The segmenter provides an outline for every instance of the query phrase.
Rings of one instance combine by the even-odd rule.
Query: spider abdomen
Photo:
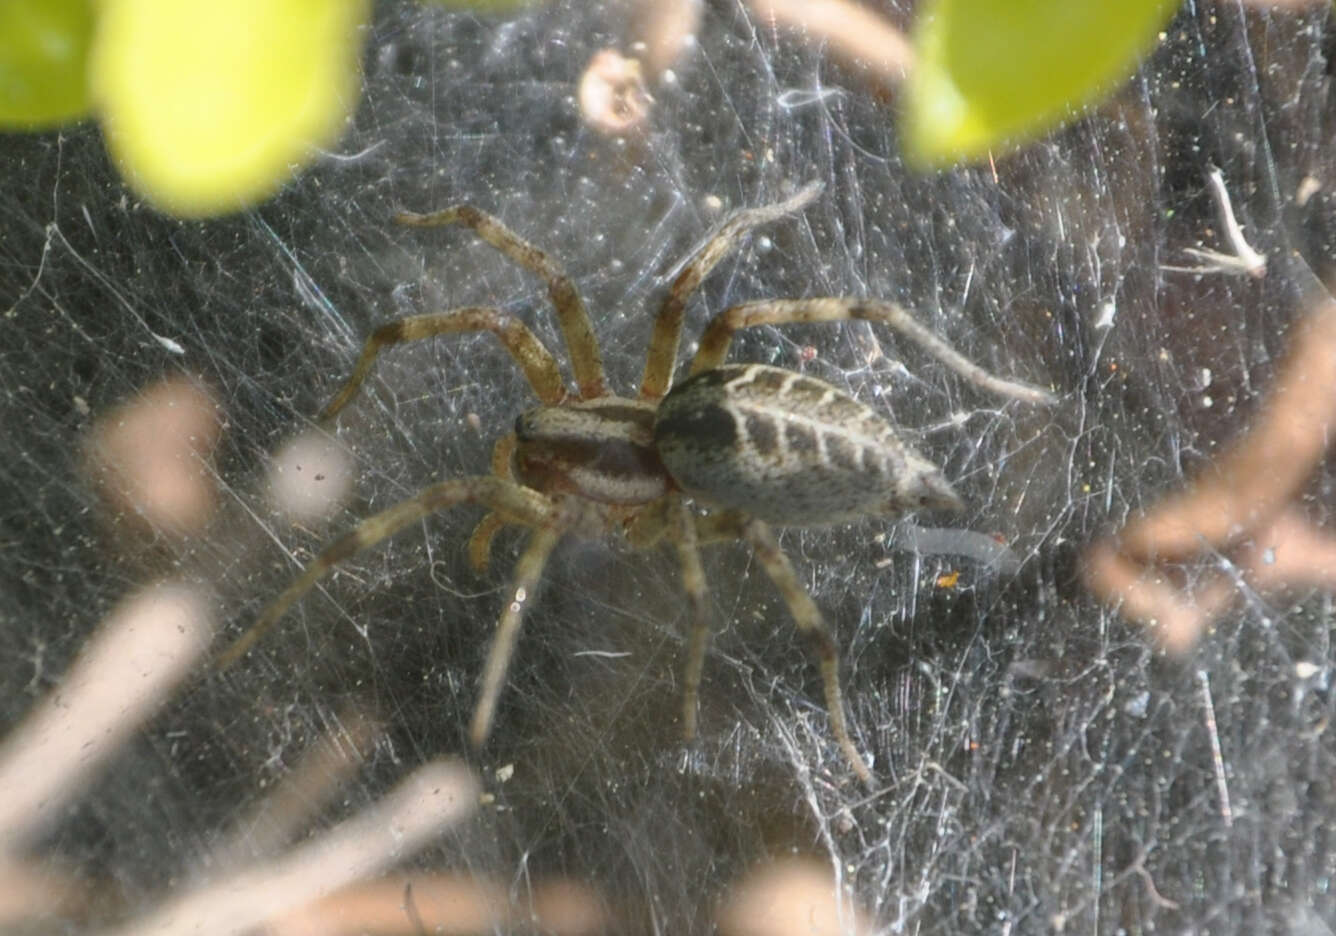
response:
[[[938,468],[903,442],[884,419],[868,407],[823,381],[779,368],[750,364],[725,366],[700,373],[677,385],[660,403],[654,425],[654,443],[664,467],[683,491],[703,502],[735,509],[774,525],[821,525],[872,515],[890,516],[921,507],[959,509],[961,502]]]

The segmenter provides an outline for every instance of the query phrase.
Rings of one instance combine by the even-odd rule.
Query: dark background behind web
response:
[[[731,4],[709,6],[697,47],[657,96],[646,137],[609,141],[581,125],[573,88],[590,55],[625,35],[620,9],[557,4],[502,21],[409,6],[382,6],[368,43],[365,95],[346,139],[270,203],[234,219],[186,224],[155,215],[117,180],[94,127],[0,139],[0,426],[0,701],[11,724],[49,691],[96,622],[148,572],[177,562],[209,570],[231,634],[240,632],[297,571],[282,548],[305,550],[434,479],[486,472],[491,443],[533,399],[517,370],[489,336],[439,340],[391,352],[341,430],[356,457],[356,497],[325,530],[272,529],[265,555],[213,537],[169,557],[115,533],[79,469],[81,439],[96,416],[166,373],[198,374],[219,398],[228,422],[216,466],[226,501],[273,524],[257,490],[269,454],[327,402],[373,326],[397,315],[454,305],[494,304],[526,319],[554,350],[560,344],[541,285],[462,232],[416,233],[392,226],[393,213],[470,200],[561,259],[587,299],[615,388],[633,391],[657,301],[678,265],[730,208],[776,201],[793,184],[821,178],[827,190],[802,216],[772,224],[723,262],[688,310],[688,345],[715,309],[764,296],[842,295],[895,297],[991,371],[1056,387],[1061,405],[1043,414],[985,397],[884,331],[860,325],[760,329],[738,339],[731,358],[807,370],[883,410],[958,483],[968,512],[908,522],[978,531],[1008,544],[1018,567],[1001,572],[968,558],[907,549],[907,526],[875,521],[781,538],[840,639],[854,737],[887,787],[873,796],[853,782],[829,736],[817,673],[771,586],[741,546],[716,547],[705,557],[718,624],[702,687],[701,741],[688,750],[677,739],[686,614],[672,556],[571,541],[557,551],[526,625],[483,766],[516,765],[495,809],[415,859],[422,867],[463,867],[515,881],[562,874],[595,884],[634,932],[702,932],[731,881],[753,862],[795,851],[823,855],[884,928],[929,933],[1079,931],[1329,932],[1333,903],[1330,594],[1244,595],[1185,661],[1157,656],[1146,636],[1084,593],[1077,571],[1081,547],[1197,473],[1255,412],[1301,305],[1286,258],[1263,280],[1161,273],[1190,245],[1223,248],[1204,173],[1219,165],[1254,247],[1326,271],[1331,155],[1328,13],[1187,6],[1150,62],[1113,101],[1079,124],[990,166],[917,176],[901,166],[892,108],[867,77]],[[428,757],[461,750],[482,660],[519,540],[503,534],[486,576],[468,569],[462,546],[479,512],[460,508],[409,530],[309,596],[247,661],[221,678],[203,673],[138,737],[44,845],[44,852],[110,885],[133,909],[145,907],[208,849],[209,838],[351,706],[376,713],[387,731],[329,819],[354,811]],[[1303,508],[1320,521],[1330,499],[1326,469],[1312,480]],[[1321,186],[1302,206],[1294,196],[1306,176]]]

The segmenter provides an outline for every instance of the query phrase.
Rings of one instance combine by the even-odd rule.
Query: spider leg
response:
[[[228,667],[242,656],[302,597],[321,579],[342,561],[372,546],[431,513],[462,503],[480,503],[531,526],[541,529],[560,530],[562,522],[558,505],[541,493],[493,476],[480,476],[441,482],[364,520],[325,549],[265,610],[255,624],[219,656],[216,665],[219,669]]]
[[[480,747],[489,736],[497,703],[517,638],[525,609],[534,595],[547,559],[564,530],[556,526],[544,525],[536,528],[527,546],[517,562],[509,593],[511,597],[501,615],[486,662],[478,700],[474,710],[470,728],[470,741],[476,747]]]
[[[506,525],[506,520],[501,514],[490,510],[475,527],[467,543],[467,551],[470,565],[477,573],[485,573],[490,566],[490,552],[495,535]]]
[[[745,525],[743,532],[753,548],[758,559],[782,596],[801,634],[808,638],[818,659],[823,681],[827,708],[833,734],[853,770],[864,783],[870,786],[873,781],[872,774],[849,736],[839,678],[839,652],[834,636],[814,602],[799,581],[790,562],[769,527],[760,521],[752,520]]]
[[[741,236],[757,227],[798,211],[814,200],[824,187],[821,182],[812,182],[785,201],[738,211],[725,221],[716,234],[692,257],[673,283],[657,314],[642,379],[640,399],[659,400],[666,394],[671,384],[675,368],[686,303],[705,277],[730,250]]]
[[[566,397],[566,389],[555,358],[526,325],[503,311],[487,307],[466,307],[443,312],[410,316],[389,322],[377,328],[366,341],[351,376],[318,417],[318,423],[327,427],[333,423],[339,412],[355,398],[383,347],[425,339],[445,334],[488,331],[494,334],[521,368],[537,396],[545,404],[556,405]]]
[[[470,564],[474,570],[480,573],[485,572],[489,566],[491,545],[495,535],[508,521],[497,511],[489,511],[476,526],[469,539],[467,547]],[[512,471],[511,459],[517,443],[515,432],[510,432],[498,439],[493,448],[491,467],[493,475],[512,482],[516,480]]]
[[[1033,385],[998,378],[963,356],[930,329],[920,323],[899,305],[888,301],[840,298],[762,300],[733,306],[716,315],[705,330],[690,369],[691,374],[715,368],[723,363],[735,332],[758,325],[859,320],[883,323],[914,342],[976,387],[989,392],[1033,404],[1052,405],[1057,401],[1051,393]]]
[[[745,538],[744,532],[748,519],[741,511],[727,509],[725,510],[716,510],[706,516],[695,516],[696,536],[699,545],[706,545],[727,541],[734,541]]]
[[[710,632],[710,620],[706,579],[699,552],[700,534],[703,518],[695,516],[681,497],[671,495],[661,499],[638,513],[626,531],[628,539],[637,549],[647,549],[659,544],[666,535],[670,538],[677,554],[682,576],[683,589],[687,596],[692,618],[684,677],[683,710],[683,738],[690,742],[696,735],[699,691]],[[713,540],[741,538],[740,526],[734,525],[729,528],[732,535],[715,534]]]
[[[401,212],[394,218],[398,223],[419,228],[460,223],[472,229],[480,238],[519,265],[544,279],[565,340],[580,398],[588,399],[607,395],[600,349],[584,304],[572,280],[549,255],[521,238],[494,217],[470,205],[461,204],[428,214]]]
[[[683,738],[690,742],[696,735],[699,691],[710,633],[710,623],[706,579],[699,552],[695,519],[682,500],[678,499],[675,512],[675,526],[673,538],[682,572],[682,582],[691,610],[692,619],[684,681],[683,704]]]

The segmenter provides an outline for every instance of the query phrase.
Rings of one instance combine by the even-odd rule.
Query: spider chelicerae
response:
[[[832,733],[855,774],[870,784],[872,775],[848,733],[840,684],[838,647],[832,633],[780,546],[771,527],[830,524],[872,515],[890,517],[918,508],[960,509],[962,503],[939,469],[905,444],[879,414],[823,381],[772,366],[723,363],[735,331],[759,325],[860,319],[889,325],[983,390],[1030,403],[1050,404],[1054,397],[1035,386],[998,379],[962,356],[893,302],[845,298],[774,299],[742,303],[717,314],[706,328],[685,380],[672,386],[686,304],[704,278],[747,231],[805,208],[823,187],[814,182],[784,201],[736,212],[693,256],[671,285],[655,319],[639,392],[634,399],[610,394],[590,318],[572,281],[553,259],[477,208],[463,204],[430,214],[400,213],[398,223],[422,227],[462,223],[511,260],[545,280],[569,356],[576,389],[568,387],[555,357],[524,323],[496,307],[469,307],[396,319],[376,329],[366,342],[350,378],[318,417],[326,429],[357,395],[383,347],[449,334],[486,331],[494,334],[524,373],[541,405],[521,415],[493,449],[492,474],[442,481],[360,523],[324,550],[219,659],[224,667],[240,657],[335,565],[435,511],[468,502],[488,509],[467,543],[473,567],[485,569],[493,536],[507,523],[532,528],[518,561],[487,660],[469,732],[475,746],[487,739],[523,615],[554,547],[564,535],[621,536],[642,550],[667,542],[676,553],[691,617],[684,685],[683,735],[692,739],[710,620],[700,545],[739,539],[747,541],[818,658]]]

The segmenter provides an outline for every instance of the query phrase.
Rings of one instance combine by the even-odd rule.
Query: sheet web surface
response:
[[[1327,9],[1187,6],[1132,83],[1083,121],[994,164],[915,176],[899,159],[893,95],[825,43],[772,25],[747,5],[709,5],[691,46],[656,84],[643,131],[606,137],[583,120],[577,82],[594,54],[638,38],[624,8],[560,4],[498,17],[386,4],[368,37],[364,97],[345,140],[268,204],[225,221],[177,223],[140,204],[109,167],[95,127],[2,141],[0,185],[0,403],[8,454],[0,465],[0,693],[9,727],[54,693],[101,622],[146,583],[179,576],[216,619],[218,648],[242,632],[320,549],[362,519],[438,480],[487,473],[492,444],[535,397],[491,335],[448,337],[389,350],[334,434],[342,463],[313,427],[373,328],[397,315],[489,304],[525,320],[565,364],[565,349],[542,284],[462,229],[406,230],[392,216],[467,201],[495,215],[567,268],[588,305],[614,390],[634,395],[656,307],[684,261],[734,209],[776,202],[812,179],[826,184],[816,203],[743,239],[688,305],[680,368],[712,313],[747,299],[834,295],[894,299],[992,373],[1054,388],[1060,402],[1047,411],[989,397],[884,328],[858,323],[757,328],[739,335],[729,357],[820,376],[881,411],[958,486],[965,512],[783,532],[779,540],[838,636],[851,732],[877,778],[872,790],[857,782],[830,734],[817,668],[768,578],[742,544],[705,550],[714,631],[701,689],[700,738],[686,746],[679,737],[689,615],[673,553],[571,539],[559,545],[532,600],[488,745],[471,753],[466,738],[482,665],[523,535],[500,533],[485,574],[470,569],[465,546],[482,510],[450,509],[353,558],[292,609],[248,657],[219,675],[202,660],[23,854],[32,868],[59,869],[86,888],[81,911],[47,918],[58,932],[140,917],[229,862],[247,867],[245,817],[292,782],[311,750],[331,745],[352,762],[291,838],[357,817],[425,761],[456,753],[478,771],[486,795],[473,815],[396,866],[490,885],[522,914],[558,886],[568,888],[619,932],[708,932],[757,867],[806,859],[850,898],[843,923],[876,932],[1328,932],[1333,920],[1331,597],[1318,572],[1263,589],[1230,543],[1165,563],[1163,577],[1186,592],[1224,577],[1231,600],[1177,653],[1088,587],[1094,544],[1206,475],[1260,414],[1332,251]],[[188,376],[216,408],[217,440],[207,459],[208,518],[186,536],[146,532],[135,511],[106,494],[89,448],[114,412],[174,376]],[[1209,179],[1216,168],[1246,240],[1269,260],[1264,278],[1210,266],[1187,248],[1231,251]],[[294,519],[273,506],[278,469],[348,485],[330,516]],[[1320,531],[1331,494],[1322,462],[1304,480],[1293,510]]]

